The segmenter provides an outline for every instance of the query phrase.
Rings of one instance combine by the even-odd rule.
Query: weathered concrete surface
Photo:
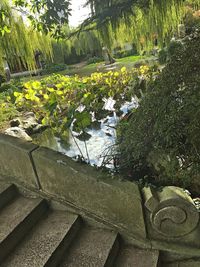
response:
[[[85,227],[79,232],[79,236],[77,237],[76,242],[73,243],[68,252],[65,256],[65,259],[61,265],[61,267],[83,267],[87,266],[93,267],[112,266],[107,264],[110,258],[112,257],[111,262],[113,262],[113,260],[116,256],[118,252],[119,246],[116,233],[112,232],[105,231],[100,229],[91,229]],[[114,253],[112,253],[113,251],[114,249]]]
[[[111,228],[119,232],[125,240],[142,248],[152,248],[156,250],[165,251],[168,259],[175,253],[179,254],[172,259],[178,261],[200,256],[200,228],[199,215],[190,197],[179,189],[172,187],[167,187],[161,192],[154,192],[148,187],[143,195],[144,205],[143,203],[138,186],[133,183],[121,181],[116,177],[112,177],[105,173],[100,172],[89,166],[84,164],[80,164],[65,156],[52,150],[45,148],[40,148],[30,143],[8,136],[0,135],[0,181],[2,176],[8,182],[12,182],[34,192],[43,197],[61,202],[70,207],[71,211],[79,213],[85,218],[87,217],[99,222],[110,229]],[[144,222],[143,207],[145,211],[145,220]]]
[[[34,171],[33,166],[31,162],[31,154],[30,156],[31,151],[32,151],[37,148],[37,146],[31,143],[23,141],[17,138],[12,137],[7,135],[0,134],[0,172],[1,176],[7,177],[10,183],[11,182],[15,179],[20,183],[20,182],[24,184],[28,185],[33,188],[39,188],[36,175]]]
[[[117,267],[130,267],[134,266],[141,267],[147,267],[151,266],[153,267],[157,267],[158,259],[159,255],[159,251],[153,250],[144,250],[137,248],[132,247],[134,246],[126,246],[122,248],[114,266]]]
[[[11,232],[15,229],[18,224],[25,220],[25,219],[33,209],[35,209],[40,202],[40,200],[36,199],[25,199],[21,197],[18,197],[15,201],[6,206],[6,208],[0,212],[0,242],[1,242],[9,236]]]
[[[172,186],[168,186],[170,187],[165,187],[161,190],[157,191],[146,188],[143,189],[145,211],[148,235],[151,240],[161,240],[165,242],[178,244],[185,245],[192,248],[200,248],[200,225],[199,214],[191,198],[183,189]]]
[[[200,257],[200,247],[196,244],[191,245],[192,241],[188,243],[182,239],[168,240],[166,237],[166,240],[152,239],[149,237],[151,240],[151,244],[153,249],[162,251],[161,252],[161,256],[164,257],[165,261],[167,262],[182,261],[187,260],[191,258],[195,258]]]
[[[1,198],[3,193],[7,192],[10,188],[11,186],[13,188],[13,192],[15,187],[15,186],[5,182],[4,180],[3,182],[3,179],[0,175],[0,198]]]
[[[164,263],[159,266],[160,267],[199,267],[200,265],[200,261],[196,260],[198,261],[192,260],[187,260],[189,261],[185,261],[170,263]]]
[[[117,227],[127,231],[139,239],[145,239],[146,235],[140,192],[137,185],[133,183],[119,181],[101,173],[94,170],[93,168],[83,164],[79,164],[67,157],[57,152],[44,148],[40,148],[32,152],[34,163],[36,167],[42,190],[51,195],[59,197],[83,209],[88,213],[93,214]]]
[[[2,262],[18,244],[23,238],[27,233],[37,222],[46,211],[47,205],[46,201],[37,199],[26,199],[20,196],[10,203],[5,206],[0,212],[0,266]]]
[[[49,206],[45,200],[29,199],[23,197],[19,195],[10,204],[6,204],[0,213],[0,265],[3,267],[9,267],[13,266],[20,267],[41,267],[45,266],[52,267],[58,266],[89,267],[115,266],[117,257],[120,252],[123,241],[117,232],[100,228],[88,227],[78,215],[65,211],[57,211],[49,209]],[[8,242],[4,246],[1,241],[8,235]],[[150,259],[148,267],[156,267]],[[42,207],[37,205],[38,201],[46,205]],[[146,251],[142,250],[140,256],[146,255]],[[134,262],[129,267],[139,267]],[[126,263],[129,261],[123,257]],[[36,211],[34,208],[35,204],[37,206]],[[123,267],[128,267],[128,265],[123,265]]]
[[[56,257],[55,252],[67,235],[72,229],[77,220],[78,216],[65,212],[53,211],[55,212],[51,212],[37,224],[16,249],[15,249],[1,266],[2,267],[17,267],[28,266],[33,267],[54,266],[58,266],[62,259],[62,253],[59,252],[59,257]],[[71,239],[75,237],[80,227],[76,227],[75,232]],[[54,264],[50,265],[51,257]],[[68,246],[65,246],[65,250],[67,250]],[[69,244],[71,241],[69,239]],[[61,248],[58,249],[61,250]]]
[[[182,262],[180,263],[186,262],[190,262],[192,259],[197,261],[199,260],[200,262],[200,249],[198,248],[195,249],[188,246],[186,247],[182,246],[182,251],[180,248],[176,249],[178,247],[174,247],[174,252],[172,251],[162,251],[162,247],[160,247],[160,258],[159,256],[160,261],[163,265],[160,266],[162,267],[165,263],[165,265],[169,264],[176,263]],[[189,255],[190,254],[192,255]]]
[[[191,197],[181,188],[176,187],[172,186],[168,186],[159,191],[153,190],[149,188],[143,188],[145,203],[145,207],[149,210],[151,214],[150,219],[152,226],[156,231],[165,236],[174,238],[186,235],[192,232],[197,226],[199,222],[199,214],[193,202]]]
[[[7,204],[17,196],[17,191],[15,186],[13,185],[7,184],[4,182],[0,181],[0,210]]]

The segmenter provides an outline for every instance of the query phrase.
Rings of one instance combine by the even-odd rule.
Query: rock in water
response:
[[[5,134],[15,137],[28,141],[32,141],[32,139],[25,131],[25,130],[19,127],[10,127],[12,128],[8,128],[5,132]]]
[[[29,135],[35,134],[40,132],[46,129],[48,127],[41,124],[39,124],[34,113],[32,112],[28,112],[24,114],[22,119],[21,120],[20,128],[24,129]]]
[[[34,113],[32,112],[26,112],[22,117],[18,118],[15,119],[10,122],[10,126],[12,126],[6,130],[5,129],[5,134],[10,135],[15,137],[20,138],[27,141],[32,141],[32,139],[30,136],[30,135],[38,133],[46,129],[48,127],[41,124],[39,124]]]
[[[17,119],[12,119],[14,120],[10,121],[10,126],[12,127],[16,127],[20,126],[21,122],[22,121],[18,118],[15,118]]]
[[[36,119],[35,114],[32,112],[28,112],[24,114],[23,117],[22,121],[21,126],[28,134],[32,134],[33,132],[33,130],[36,126],[37,128],[38,123]]]

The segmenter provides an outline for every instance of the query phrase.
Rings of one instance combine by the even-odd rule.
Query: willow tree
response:
[[[178,29],[178,25],[182,23],[186,10],[186,5],[191,5],[195,8],[198,8],[200,4],[200,0],[169,0],[165,1],[159,0],[88,0],[86,4],[91,7],[91,17],[84,21],[80,28],[89,28],[92,23],[99,31],[107,44],[110,45],[110,36],[112,39],[113,31],[115,34],[117,39],[133,39],[139,49],[142,47],[149,48],[153,46],[156,39],[160,47],[167,43]]]
[[[53,50],[54,58],[55,62],[64,62],[64,58],[67,62],[71,63],[75,63],[76,59],[78,60],[83,58],[87,55],[94,56],[101,56],[102,50],[102,41],[103,41],[98,31],[96,30],[92,30],[94,31],[83,31],[78,34],[74,35],[69,38],[64,38],[58,41],[54,39],[52,39]],[[68,33],[66,33],[66,36],[70,34],[70,29],[68,29]]]
[[[0,36],[1,34],[0,43],[0,65],[2,66],[4,61],[7,61],[12,69],[16,68],[19,70],[29,69],[30,70],[35,69],[35,51],[39,50],[43,53],[45,57],[51,57],[52,53],[51,45],[51,41],[48,35],[45,35],[35,31],[30,27],[25,24],[22,18],[17,12],[12,10],[7,0],[3,0],[0,5]]]

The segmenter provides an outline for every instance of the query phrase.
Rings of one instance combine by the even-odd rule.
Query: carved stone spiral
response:
[[[150,218],[151,224],[154,230],[155,230],[161,234],[170,237],[178,237],[186,235],[193,231],[197,226],[199,222],[199,214],[190,196],[186,193],[185,193],[183,189],[176,187],[165,187],[162,191],[158,192],[154,192],[150,189],[146,189],[146,191],[144,191],[145,203],[146,208],[150,211]]]

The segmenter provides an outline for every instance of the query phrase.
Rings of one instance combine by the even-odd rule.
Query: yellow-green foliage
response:
[[[91,124],[92,120],[92,113],[95,114],[95,118],[98,120],[105,117],[108,112],[103,109],[105,104],[104,99],[111,97],[116,100],[116,106],[120,107],[123,102],[130,100],[134,93],[131,86],[137,79],[139,75],[148,76],[149,67],[143,66],[139,70],[135,69],[128,71],[124,66],[120,71],[103,73],[94,73],[89,77],[82,77],[77,76],[69,77],[58,75],[54,75],[40,81],[30,81],[24,84],[21,92],[18,91],[14,92],[16,106],[25,110],[32,110],[42,121],[45,124],[51,125],[59,134],[63,134],[69,127],[75,118],[76,122],[74,125],[75,130],[79,132]],[[84,110],[80,112],[76,109],[81,106],[84,106]]]
[[[105,0],[100,1],[96,0],[89,0],[88,2],[92,4],[95,14],[99,19],[94,18],[97,22],[99,31],[102,37],[109,47],[113,42],[113,37],[118,43],[122,43],[126,41],[136,44],[138,50],[148,50],[154,47],[156,38],[159,46],[162,47],[167,44],[178,30],[178,25],[182,23],[186,12],[186,8],[189,4],[194,9],[198,9],[200,5],[200,0],[190,0],[186,1],[182,0],[169,0],[165,1],[159,0],[135,1],[120,1],[115,0],[111,1]],[[118,5],[127,7],[116,14],[112,12],[119,10]]]
[[[96,51],[96,55],[100,55],[101,53],[102,48],[101,43],[102,45],[102,39],[99,34],[98,31],[94,30],[92,31],[88,31],[82,32],[78,35],[71,36],[71,38],[66,40],[65,39],[57,41],[56,40],[52,40],[54,56],[55,61],[60,63],[61,61],[62,63],[65,56],[71,57],[74,51],[75,51],[76,55],[85,55],[94,54]],[[69,32],[65,34],[70,34],[70,30]],[[60,61],[58,61],[58,58],[60,58]]]
[[[8,1],[4,0],[6,1],[2,2],[0,8],[6,11],[7,16],[4,24],[7,23],[6,30],[1,28],[0,35],[1,33],[0,44],[0,64],[2,67],[4,57],[9,63],[12,69],[16,67],[19,69],[28,69],[30,70],[35,69],[35,65],[34,54],[36,50],[40,50],[45,57],[51,58],[52,54],[51,43],[49,36],[43,35],[40,33],[34,31],[29,27],[25,25],[23,19],[19,14],[12,10],[10,6],[8,5]]]
[[[101,53],[102,45],[107,46],[111,49],[118,47],[122,47],[126,43],[135,44],[139,53],[145,50],[149,51],[154,48],[156,39],[160,48],[167,45],[173,36],[178,33],[178,27],[182,22],[188,11],[188,5],[193,10],[200,8],[200,0],[189,0],[185,1],[181,0],[167,0],[163,1],[159,0],[148,0],[148,5],[144,8],[137,4],[129,5],[128,12],[120,16],[115,16],[115,13],[111,19],[112,20],[105,19],[104,23],[102,20],[104,17],[100,16],[99,22],[93,22],[85,27],[83,31],[68,40],[62,40],[60,43],[60,50],[63,51],[62,56],[66,55],[70,55],[73,50],[75,50],[77,55],[93,54],[94,52]],[[112,6],[116,2],[120,3],[120,1],[107,1],[109,0],[98,1],[92,0],[93,4],[97,16],[103,12],[104,7]],[[95,24],[99,25],[97,29],[95,29]],[[66,35],[70,32],[68,28]]]
[[[8,122],[12,119],[17,116],[18,113],[16,107],[10,102],[11,98],[8,97],[6,100],[6,96],[4,94],[0,93],[0,129],[1,129],[6,125],[7,127]]]
[[[113,18],[105,23],[103,23],[100,18],[98,29],[95,29],[95,22],[85,27],[83,31],[67,40],[63,40],[58,43],[54,43],[54,47],[57,46],[56,49],[62,51],[62,56],[64,59],[64,55],[70,55],[75,50],[77,55],[93,54],[94,52],[101,53],[102,45],[106,45],[111,49],[118,47],[122,47],[126,43],[133,43],[137,46],[137,50],[141,52],[145,50],[149,51],[154,48],[156,39],[160,48],[167,45],[172,37],[178,32],[178,27],[183,21],[189,6],[194,10],[199,8],[200,4],[200,0],[189,0],[185,2],[182,0],[169,0],[165,1],[157,0],[149,0],[149,5],[145,8],[143,8],[139,5],[134,5],[129,7],[128,13],[118,17],[113,16]],[[101,1],[101,3],[97,1],[91,1],[95,2],[97,15],[103,12],[103,8],[104,2],[107,7],[109,1]],[[66,36],[70,33],[69,29],[66,30]],[[59,56],[59,53],[54,54]],[[93,28],[93,30],[87,30]],[[113,6],[115,2],[113,1]]]

